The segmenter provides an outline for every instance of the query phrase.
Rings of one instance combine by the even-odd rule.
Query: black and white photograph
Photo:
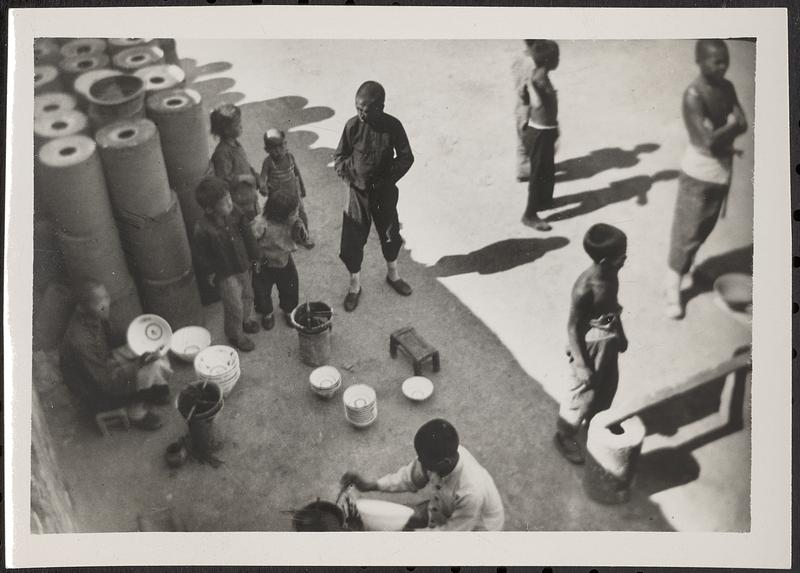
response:
[[[785,11],[690,10],[435,9],[375,8],[352,21],[358,7],[225,9],[13,9],[13,84],[8,94],[14,175],[6,187],[7,271],[6,308],[7,406],[30,401],[13,415],[13,454],[23,458],[23,480],[13,479],[16,542],[30,550],[110,532],[154,552],[104,564],[323,564],[330,546],[343,553],[330,564],[364,564],[413,563],[415,552],[451,566],[462,556],[518,545],[555,543],[541,555],[570,557],[569,531],[623,551],[635,531],[676,564],[725,565],[727,543],[758,552],[770,523],[781,525],[759,558],[772,567],[788,561],[790,399],[788,94]],[[98,564],[104,542],[92,541],[64,564]],[[174,532],[203,534],[205,549],[186,541],[192,556],[170,547]],[[59,557],[28,553],[19,563],[56,565]],[[610,550],[579,548],[584,559],[609,559]],[[696,557],[673,555],[683,535]],[[207,560],[213,548],[232,553]]]

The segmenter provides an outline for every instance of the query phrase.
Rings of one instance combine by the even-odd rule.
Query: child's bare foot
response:
[[[309,237],[304,240],[300,243],[303,247],[309,250],[314,248],[315,246],[315,242]]]
[[[531,217],[523,216],[522,220],[521,220],[523,224],[536,230],[545,232],[551,230],[552,228],[546,221],[538,217]]]
[[[676,320],[682,319],[685,315],[685,311],[681,299],[680,291],[675,289],[667,289],[665,292],[666,305],[664,311],[666,316],[671,319]]]

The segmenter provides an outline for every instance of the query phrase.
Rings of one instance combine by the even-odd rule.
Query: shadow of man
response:
[[[587,214],[598,210],[610,204],[629,200],[635,198],[638,205],[647,205],[647,194],[655,183],[676,179],[680,173],[676,170],[663,170],[651,176],[638,176],[613,182],[606,188],[592,190],[556,197],[551,208],[556,208],[576,203],[577,205],[549,216],[547,221],[559,221]]]
[[[486,246],[466,254],[444,256],[432,268],[436,276],[445,277],[476,272],[482,275],[498,273],[535,261],[549,251],[561,248],[570,243],[566,237],[549,237],[547,238],[522,238],[506,239]]]
[[[603,171],[616,168],[627,168],[632,167],[639,163],[641,154],[652,153],[659,149],[660,145],[653,143],[645,143],[638,145],[631,150],[625,150],[618,147],[597,149],[585,156],[567,159],[559,162],[555,165],[556,173],[555,182],[559,183],[592,177]]]

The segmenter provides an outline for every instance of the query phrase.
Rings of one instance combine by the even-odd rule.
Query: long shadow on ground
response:
[[[559,221],[588,214],[598,210],[610,204],[629,200],[635,198],[638,205],[647,205],[647,194],[655,183],[672,180],[678,177],[679,172],[675,170],[663,170],[651,176],[638,176],[612,182],[608,187],[555,197],[551,208],[558,208],[570,205],[571,207],[553,214],[547,217],[548,221]]]
[[[534,238],[516,238],[502,240],[466,254],[460,255],[449,255],[441,258],[431,269],[439,277],[445,277],[476,272],[482,275],[491,274],[510,270],[518,266],[533,262],[546,254],[547,252],[561,248],[570,243],[566,237],[549,237],[544,239]]]
[[[590,502],[582,490],[582,470],[563,460],[551,445],[558,407],[535,380],[531,379],[493,332],[441,284],[430,269],[411,260],[406,250],[399,255],[402,272],[415,289],[412,297],[400,297],[384,282],[385,268],[377,240],[369,238],[362,272],[363,296],[356,312],[344,313],[340,304],[347,287],[347,274],[338,257],[344,187],[329,166],[333,149],[309,147],[317,140],[313,131],[296,129],[334,114],[329,108],[307,106],[305,98],[291,96],[243,105],[243,144],[254,166],[259,167],[263,156],[261,137],[267,126],[292,128],[287,138],[309,189],[306,204],[317,248],[295,254],[300,278],[300,300],[325,300],[335,308],[331,362],[343,375],[343,386],[364,382],[377,389],[379,417],[367,431],[356,430],[344,420],[339,394],[331,401],[320,400],[307,389],[310,367],[299,363],[297,335],[280,323],[272,330],[254,335],[256,351],[241,355],[242,375],[215,424],[225,443],[219,469],[193,464],[172,471],[163,464],[164,448],[187,431],[185,423],[173,408],[162,409],[166,427],[154,433],[131,431],[103,440],[89,427],[77,424],[62,384],[48,384],[42,391],[63,471],[86,531],[135,531],[137,513],[172,506],[191,531],[280,531],[291,527],[285,510],[300,507],[318,497],[331,500],[336,497],[338,477],[349,468],[377,477],[413,459],[412,439],[417,428],[428,419],[445,416],[458,428],[462,442],[491,472],[506,503],[506,530],[670,530],[658,507],[644,497],[614,508]],[[389,336],[394,330],[410,324],[441,353],[442,371],[427,374],[435,384],[434,396],[422,404],[410,403],[400,392],[401,382],[413,373],[406,358],[389,358]],[[498,272],[522,261],[535,265],[535,255],[562,246],[556,236],[537,246],[527,242],[499,267],[488,261],[486,251],[471,255],[446,269]],[[221,309],[211,305],[207,324],[215,341],[222,341]],[[193,379],[192,366],[176,364],[175,390]],[[213,102],[230,96],[224,92],[205,95]],[[416,496],[394,496],[394,501],[411,501]],[[232,84],[217,81],[215,89]]]
[[[606,170],[628,168],[638,165],[640,155],[657,151],[661,146],[653,142],[636,145],[632,150],[624,150],[618,147],[595,150],[584,156],[564,160],[556,163],[556,183],[560,183],[580,179],[590,178]]]

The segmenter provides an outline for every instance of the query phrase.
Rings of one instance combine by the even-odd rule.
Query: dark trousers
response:
[[[685,274],[690,270],[697,252],[715,227],[730,186],[700,181],[681,172],[679,178],[679,186],[672,226],[668,264],[676,273]]]
[[[530,172],[528,184],[528,201],[525,216],[529,218],[535,218],[539,210],[547,208],[552,204],[555,180],[555,143],[559,135],[559,129],[552,129],[542,130],[529,126],[524,129],[523,137],[529,153],[530,165]]]
[[[367,193],[350,186],[348,207],[343,216],[340,250],[340,257],[351,274],[359,272],[362,264],[364,247],[368,239],[373,220],[378,234],[384,258],[388,261],[396,260],[402,245],[402,238],[399,231],[399,221],[397,212],[398,190],[396,186],[375,189]]]
[[[281,268],[270,267],[263,263],[259,272],[253,274],[253,287],[255,298],[255,308],[257,312],[266,315],[273,313],[272,292],[273,286],[277,286],[279,298],[279,307],[286,313],[290,313],[299,303],[299,278],[295,264],[290,254],[287,265]]]

